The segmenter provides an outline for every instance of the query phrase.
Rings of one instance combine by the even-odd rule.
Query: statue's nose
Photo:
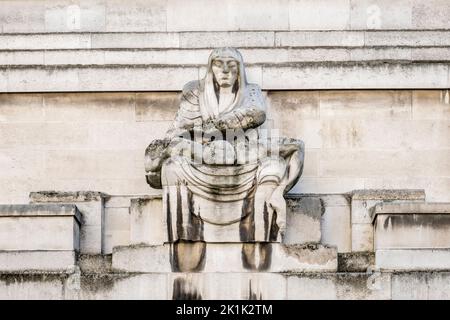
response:
[[[223,73],[228,73],[229,72],[229,68],[226,64],[223,69]]]

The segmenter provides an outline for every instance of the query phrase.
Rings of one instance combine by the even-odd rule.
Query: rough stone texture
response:
[[[392,276],[392,300],[428,300],[439,299],[448,300],[450,296],[448,289],[450,285],[450,272],[409,272],[407,273],[394,273]]]
[[[112,255],[89,255],[81,254],[78,258],[78,264],[81,272],[87,274],[106,274],[111,272],[112,259]]]
[[[131,199],[130,216],[130,244],[132,245],[143,244],[152,246],[153,245],[162,245],[168,241],[167,234],[167,226],[165,223],[165,219],[163,209],[162,198],[159,196],[145,198]]]
[[[450,272],[440,272],[350,273],[294,274],[274,274],[262,272],[254,273],[178,273],[170,275],[164,274],[130,274],[112,273],[98,274],[75,273],[69,274],[64,273],[56,274],[42,273],[36,274],[16,274],[4,273],[0,274],[0,299],[165,299],[234,299],[238,300],[259,299],[331,299],[335,300],[368,299],[416,299],[449,299]],[[223,290],[215,290],[218,286]]]
[[[302,246],[294,245],[270,244],[207,243],[205,251],[201,254],[199,271],[206,272],[250,272],[254,271],[283,272],[332,272],[337,270],[337,254],[335,248],[329,248],[319,245]],[[115,271],[137,272],[170,272],[176,268],[175,264],[171,259],[171,253],[174,249],[173,245],[165,245],[163,246],[134,246],[116,247],[113,252],[112,266]],[[195,256],[188,256],[189,263],[197,263]],[[244,250],[248,252],[246,257]]]
[[[101,192],[89,191],[65,192],[53,191],[41,191],[37,192],[30,192],[30,201],[36,203],[44,203],[61,202],[65,203],[76,202],[97,201],[101,201],[106,198],[109,198],[109,196]]]
[[[319,198],[309,197],[298,197],[300,198],[289,197],[287,200],[287,205],[288,209],[287,214],[287,224],[288,226],[283,243],[288,244],[296,244],[319,243],[321,239],[321,223],[322,215],[325,209],[322,204]]]
[[[374,273],[336,273],[338,274],[304,275],[292,275],[287,277],[287,293],[288,299],[307,299],[344,300],[365,299],[370,300],[391,299],[391,291],[390,286],[391,282],[391,278],[390,274]]]
[[[0,251],[0,272],[22,273],[33,272],[72,272],[76,268],[77,260],[77,253],[73,250],[64,250],[52,249],[48,250],[31,249],[27,250],[14,250]]]
[[[168,274],[88,274],[86,275],[74,274],[72,279],[68,278],[65,283],[65,299],[114,300],[122,300],[126,299],[145,300],[153,299],[154,300],[164,300],[168,299]]]
[[[380,270],[399,271],[420,271],[429,272],[435,270],[450,270],[450,248],[424,249],[417,249],[409,248],[407,249],[379,249],[375,251],[375,267]]]
[[[41,192],[30,192],[30,201],[33,203],[54,203],[75,204],[80,211],[82,215],[80,231],[80,253],[102,253],[104,250],[104,241],[103,237],[104,233],[104,202],[109,196],[100,192],[87,191],[71,192],[39,191]]]
[[[404,190],[398,189],[400,190],[391,189],[393,190],[385,189],[380,189],[376,190],[370,189],[364,190],[354,190],[352,193],[352,200],[387,200],[385,201],[394,200],[425,200],[425,194],[424,190],[410,190],[406,189]]]
[[[338,253],[338,272],[365,272],[372,268],[375,262],[375,254],[372,252],[351,252],[347,253]]]
[[[56,274],[23,274],[19,275],[9,274],[0,274],[0,299],[5,300],[55,300],[64,299],[64,291],[66,275]]]

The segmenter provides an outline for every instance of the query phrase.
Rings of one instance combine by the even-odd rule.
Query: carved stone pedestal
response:
[[[79,239],[81,215],[76,206],[67,204],[59,205],[46,204],[42,205],[31,204],[33,205],[0,205],[0,272],[40,272],[45,271],[58,272],[73,271],[76,264],[76,256],[79,251],[80,245]]]
[[[378,269],[396,271],[425,270],[450,270],[450,203],[427,203],[407,202],[394,204],[380,204],[375,207],[372,214],[374,229],[375,264]]]
[[[112,266],[115,271],[136,272],[233,272],[241,273],[246,272],[270,272],[274,273],[293,272],[337,272],[337,250],[317,244],[304,246],[296,245],[287,245],[276,243],[224,243],[182,242],[157,246],[130,246],[116,247],[113,253]]]

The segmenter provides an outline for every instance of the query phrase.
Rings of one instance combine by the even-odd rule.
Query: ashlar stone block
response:
[[[80,227],[81,215],[75,205],[35,204],[29,205],[0,205],[0,271],[8,272],[27,271],[64,271],[73,270],[76,263],[76,253],[80,248]]]
[[[375,258],[376,267],[382,270],[446,270],[450,268],[450,203],[426,203],[406,202],[408,203],[380,204],[376,206],[373,213]]]
[[[285,236],[283,240],[284,244],[296,244],[319,243],[321,239],[321,220],[324,209],[320,198],[314,197],[294,197],[292,196],[287,199],[287,225],[288,225]]]
[[[423,202],[425,199],[425,193],[423,190],[407,189],[367,189],[363,190],[353,190],[351,197],[351,212],[352,234],[352,251],[373,251],[373,230],[371,212],[376,204],[386,202],[392,202],[414,201]]]
[[[70,192],[41,191],[39,192],[30,192],[30,199],[31,203],[44,203],[48,204],[52,203],[56,204],[60,203],[69,204],[75,204],[81,213],[81,227],[80,252],[85,253],[98,254],[104,252],[104,241],[103,237],[104,231],[104,202],[109,196],[99,192],[86,191]]]
[[[135,245],[139,244],[152,245],[161,245],[168,241],[167,236],[167,228],[163,214],[162,201],[162,196],[150,196],[146,198],[131,199],[130,216],[130,244]]]

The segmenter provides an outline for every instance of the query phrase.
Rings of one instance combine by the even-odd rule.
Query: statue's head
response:
[[[209,119],[217,117],[221,113],[228,112],[241,102],[245,95],[247,84],[244,66],[243,59],[239,51],[234,48],[228,47],[223,48],[218,48],[213,50],[209,57],[208,68],[204,78],[200,84],[200,107],[203,119]],[[227,107],[219,110],[220,88],[227,88],[231,87],[235,94],[235,98],[231,104]]]
[[[211,71],[212,71],[214,83],[219,87],[231,87],[238,84],[239,78],[243,76],[243,60],[241,55],[238,50],[228,47],[223,48],[214,49],[209,58],[209,66]],[[243,78],[241,81],[245,81]]]

